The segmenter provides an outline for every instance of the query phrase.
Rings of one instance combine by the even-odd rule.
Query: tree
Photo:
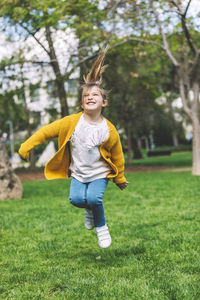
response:
[[[177,1],[167,1],[169,5],[177,15],[180,20],[184,37],[183,44],[179,49],[180,53],[176,56],[169,44],[166,33],[164,31],[163,26],[160,20],[159,14],[154,2],[151,0],[150,3],[154,13],[160,32],[162,36],[164,49],[171,61],[176,68],[176,71],[179,88],[180,95],[183,103],[183,107],[185,112],[191,121],[193,128],[193,162],[192,173],[195,175],[200,175],[200,113],[199,115],[200,107],[200,71],[199,67],[200,57],[200,48],[196,39],[197,34],[187,20],[187,14],[189,7],[191,3],[191,0],[187,1],[187,4],[185,8],[182,7],[181,2]]]
[[[24,39],[26,39],[31,36],[43,51],[47,59],[46,61],[43,61],[32,59],[32,61],[27,61],[24,57],[19,63],[23,64],[27,63],[37,65],[42,65],[47,64],[51,66],[54,73],[57,90],[57,94],[60,102],[61,110],[61,115],[64,116],[69,113],[65,87],[65,83],[77,68],[85,61],[98,54],[99,48],[98,46],[100,42],[103,30],[100,25],[104,14],[102,10],[99,13],[98,1],[92,1],[84,0],[75,2],[71,0],[60,0],[56,1],[48,0],[38,2],[37,0],[26,1],[28,0],[19,1],[9,0],[11,1],[4,0],[4,4],[0,9],[0,15],[9,20],[10,24],[14,25]],[[68,64],[67,64],[59,59],[58,50],[55,42],[55,38],[59,31],[65,32],[70,28],[72,33],[74,31],[74,39],[77,40],[77,49],[71,49],[70,53],[68,53]],[[97,48],[94,52],[91,47],[96,44]],[[63,62],[66,66],[64,69],[63,67]]]
[[[166,93],[163,92],[161,96],[157,100],[156,98],[156,103],[158,103],[163,109],[164,115],[163,117],[163,112],[161,117],[162,119],[166,119],[168,129],[169,128],[170,128],[172,141],[174,146],[179,146],[179,140],[183,142],[184,138],[183,122],[187,120],[185,120],[185,115],[181,106],[180,108],[180,100],[179,96],[175,93],[167,91]]]
[[[143,43],[147,43],[161,47],[160,55],[167,55],[174,67],[174,71],[176,75],[176,80],[179,93],[181,97],[184,111],[187,116],[190,120],[193,128],[193,159],[192,174],[196,175],[200,175],[200,102],[199,94],[200,84],[200,67],[199,69],[200,57],[199,28],[194,16],[188,17],[190,7],[192,3],[192,0],[182,1],[184,0],[163,0],[159,1],[149,0],[138,0],[134,1],[126,0],[123,6],[124,10],[123,15],[125,22],[131,24],[131,20],[134,24],[131,31],[125,40],[137,40]],[[155,32],[159,32],[162,38],[161,42],[158,38],[155,38]],[[138,32],[140,32],[140,36],[138,38]],[[135,35],[137,30],[137,36]]]
[[[109,108],[107,114],[118,126],[124,130],[126,137],[127,143],[128,162],[132,162],[132,152],[134,152],[134,158],[137,159],[142,157],[138,144],[139,139],[143,136],[149,136],[152,129],[154,112],[153,103],[157,93],[154,86],[149,83],[155,81],[141,65],[136,53],[137,45],[129,45],[125,44],[111,50],[106,61],[110,66],[105,73],[106,86],[111,89],[111,93],[109,103]]]

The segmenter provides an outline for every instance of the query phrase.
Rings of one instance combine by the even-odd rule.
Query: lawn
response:
[[[97,242],[95,231],[87,231],[84,227],[84,214],[83,210],[73,207],[68,203],[69,181],[62,180],[24,183],[24,200],[0,201],[1,220],[0,261],[0,299],[90,299],[109,299],[162,300],[166,299],[175,300],[200,300],[200,261],[199,257],[200,207],[200,177],[193,176],[188,172],[151,172],[126,175],[130,183],[126,190],[120,191],[113,183],[109,183],[104,199],[107,220],[113,240],[111,247],[107,249],[100,249]]]
[[[190,151],[185,151],[183,152],[172,152],[171,155],[167,156],[163,156],[147,157],[144,155],[144,159],[134,160],[133,165],[152,166],[157,166],[176,167],[191,167],[192,165],[192,152]]]

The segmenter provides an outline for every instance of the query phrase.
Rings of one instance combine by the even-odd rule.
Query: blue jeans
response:
[[[100,227],[105,225],[105,221],[104,208],[103,201],[102,199],[106,188],[108,183],[108,178],[98,179],[87,183],[83,183],[72,177],[71,182],[69,199],[70,197],[70,203],[75,206],[80,208],[84,208],[92,210],[94,217],[94,226],[96,227]]]

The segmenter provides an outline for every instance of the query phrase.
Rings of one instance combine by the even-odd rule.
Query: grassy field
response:
[[[192,152],[190,151],[186,151],[182,152],[172,152],[171,155],[167,156],[146,157],[145,158],[145,154],[143,159],[135,160],[134,159],[133,165],[152,166],[157,166],[176,167],[191,167],[192,165]]]
[[[84,227],[84,214],[83,210],[70,206],[68,201],[69,181],[62,180],[24,183],[24,200],[0,201],[0,208],[0,250],[0,299],[90,299],[109,299],[162,300],[166,299],[175,300],[200,300],[200,261],[199,257],[200,209],[200,177],[193,176],[188,172],[149,172],[126,175],[131,184],[126,190],[120,191],[113,183],[109,183],[104,199],[107,220],[113,240],[111,247],[107,249],[100,249],[97,242],[95,231],[87,231]]]

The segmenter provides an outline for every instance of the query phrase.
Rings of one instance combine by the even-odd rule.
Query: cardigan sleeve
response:
[[[18,152],[19,154],[22,158],[27,160],[29,158],[29,154],[30,150],[31,150],[38,145],[39,145],[49,139],[51,139],[58,136],[60,127],[61,119],[50,123],[50,124],[43,127],[37,131],[29,138],[23,143],[22,143]]]
[[[121,143],[120,138],[118,132],[116,132],[117,137],[116,141],[111,150],[111,153],[112,161],[116,166],[118,170],[118,175],[112,180],[117,184],[118,184],[126,182],[126,178],[124,176],[124,157]]]

